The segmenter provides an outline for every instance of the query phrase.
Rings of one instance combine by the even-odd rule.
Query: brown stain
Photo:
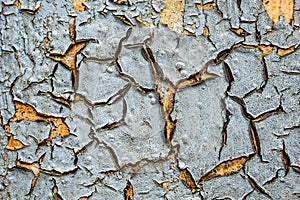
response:
[[[134,193],[133,186],[129,180],[128,180],[126,184],[126,186],[123,191],[124,193],[124,199],[127,200],[133,200]]]
[[[215,177],[222,176],[228,176],[237,173],[242,169],[243,169],[247,161],[251,159],[255,154],[251,154],[247,156],[243,156],[236,158],[224,161],[223,162],[219,164],[207,173],[200,178],[199,183],[210,179]]]
[[[14,138],[14,136],[10,136],[7,144],[5,148],[8,150],[18,150],[26,147],[29,145],[26,145],[22,142],[19,140]]]
[[[163,0],[163,1],[166,5],[166,6],[160,13],[160,23],[165,24],[167,25],[169,29],[174,31],[180,33],[183,25],[182,22],[183,12],[182,14],[184,7],[184,1],[182,0]]]
[[[285,21],[291,24],[293,24],[294,19],[293,18],[293,4],[294,4],[293,0],[263,0],[263,4],[267,13],[271,19],[275,24],[279,21],[279,16],[282,15],[284,16]]]
[[[82,12],[88,8],[82,3],[89,1],[87,0],[73,0],[73,6],[76,12],[79,13],[77,12]]]
[[[193,193],[199,192],[202,189],[198,187],[195,182],[194,178],[193,178],[191,173],[190,172],[187,168],[183,168],[185,169],[180,169],[180,174],[179,178],[187,188],[189,188],[192,192]]]

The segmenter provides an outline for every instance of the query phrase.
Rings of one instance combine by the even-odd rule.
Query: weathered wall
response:
[[[0,36],[1,47],[0,52],[0,146],[0,195],[1,199],[192,199],[298,199],[300,194],[300,162],[299,149],[300,97],[299,77],[300,73],[299,26],[300,1],[223,1],[160,0],[144,1],[132,0],[72,1],[4,0],[1,5]]]

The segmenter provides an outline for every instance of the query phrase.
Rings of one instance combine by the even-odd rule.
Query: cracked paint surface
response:
[[[300,115],[299,16],[300,4],[296,1],[265,1],[257,0],[252,2],[223,0],[214,1],[164,0],[147,1],[121,0],[89,1],[85,0],[55,1],[44,1],[4,0],[1,5],[0,24],[0,135],[1,148],[0,169],[0,199],[225,199],[296,199],[300,197],[300,174],[299,137]]]

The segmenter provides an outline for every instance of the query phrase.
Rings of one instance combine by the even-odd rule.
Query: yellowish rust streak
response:
[[[293,0],[263,0],[263,2],[265,9],[267,13],[271,19],[275,24],[279,21],[279,16],[282,15],[284,16],[285,21],[291,24],[293,24]]]
[[[290,54],[296,50],[298,48],[294,48],[296,47],[294,46],[291,47],[286,49],[278,48],[277,53],[279,56],[285,56]]]
[[[180,169],[180,176],[179,178],[187,188],[189,188],[192,192],[193,193],[199,192],[202,189],[200,188],[196,185],[196,184],[194,179],[191,174],[187,168],[183,169]]]
[[[76,11],[77,12],[81,12],[85,10],[86,10],[86,5],[85,7],[83,3],[89,1],[87,0],[73,0],[73,6]]]
[[[151,23],[141,19],[138,15],[136,18],[137,21],[145,25],[145,26],[150,27],[151,25]]]
[[[165,24],[167,25],[169,29],[174,31],[180,33],[183,25],[182,17],[182,13],[184,8],[184,1],[182,0],[163,0],[166,5],[165,9],[163,9],[160,13],[160,23]]]
[[[199,181],[200,184],[203,181],[205,181],[215,177],[222,176],[228,176],[238,172],[243,168],[247,161],[251,159],[254,154],[250,154],[249,156],[243,156],[229,160],[223,162],[219,164],[203,176],[201,178]]]

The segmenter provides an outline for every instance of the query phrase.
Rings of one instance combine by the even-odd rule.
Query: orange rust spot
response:
[[[91,17],[90,19],[89,17],[87,20],[87,23],[91,23],[92,21]]]
[[[18,150],[28,146],[28,145],[23,144],[20,140],[16,139],[14,139],[14,136],[10,136],[7,144],[6,149],[11,150]]]
[[[263,2],[265,9],[267,13],[271,19],[275,24],[278,22],[280,14],[281,15],[283,15],[286,22],[290,23],[291,25],[293,22],[293,0],[263,0]]]
[[[20,9],[21,9],[21,5],[22,6],[19,0],[15,0],[13,4],[15,5]]]
[[[235,173],[239,172],[244,166],[246,162],[252,158],[255,154],[251,154],[248,156],[243,156],[225,161],[224,161],[211,170],[203,176],[201,178],[199,181],[200,184],[203,181],[208,180],[215,177],[222,176],[228,176]]]
[[[85,10],[86,10],[86,6],[82,3],[89,1],[87,0],[73,0],[73,6],[76,11],[77,12],[81,12]]]
[[[209,35],[209,30],[207,26],[205,26],[203,32],[203,36],[208,37]]]
[[[293,46],[287,49],[278,48],[277,53],[279,56],[285,56],[290,54],[296,50],[297,49]]]
[[[180,176],[179,178],[187,188],[189,188],[192,192],[193,193],[199,192],[202,189],[200,188],[196,185],[196,184],[194,179],[191,174],[187,168],[183,169],[180,169]]]
[[[68,126],[64,123],[62,118],[58,117],[49,116],[42,114],[38,113],[35,109],[35,108],[30,105],[21,103],[22,102],[14,101],[15,107],[15,112],[14,117],[9,120],[9,122],[20,121],[25,120],[34,122],[39,121],[52,122],[53,124],[52,128],[51,129],[49,137],[46,140],[47,142],[52,140],[55,137],[63,138],[71,134],[70,133]]]
[[[262,52],[262,56],[265,56],[271,53],[273,49],[273,47],[272,46],[264,45],[258,45],[258,49]]]
[[[166,193],[167,192],[169,191],[168,185],[169,187],[170,183],[168,180],[167,182],[163,182],[159,185],[161,185],[161,188],[162,186]]]

